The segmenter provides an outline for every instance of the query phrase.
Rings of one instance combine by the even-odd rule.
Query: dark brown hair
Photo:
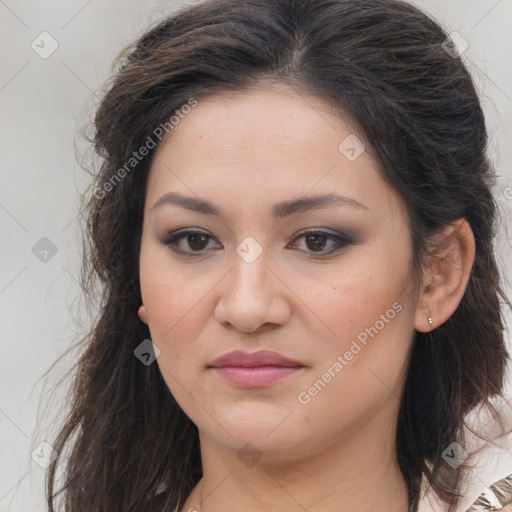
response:
[[[401,197],[409,215],[414,252],[414,267],[418,272],[428,248],[429,237],[455,219],[467,218],[476,240],[476,256],[465,294],[453,317],[429,333],[416,332],[398,420],[396,439],[397,457],[412,500],[417,499],[423,474],[435,492],[453,507],[457,503],[464,464],[453,470],[442,458],[442,452],[455,440],[464,446],[465,415],[478,405],[487,407],[498,419],[498,412],[490,399],[502,396],[507,356],[500,299],[510,305],[502,290],[492,244],[496,229],[497,207],[491,191],[493,171],[487,155],[487,135],[483,111],[472,80],[461,58],[445,50],[448,34],[434,21],[409,3],[393,0],[214,0],[186,7],[157,24],[124,52],[96,114],[93,142],[102,164],[83,200],[86,217],[82,284],[91,301],[96,297],[96,284],[100,285],[99,315],[79,344],[83,349],[74,370],[70,412],[53,444],[59,455],[47,473],[48,507],[53,512],[61,495],[65,512],[139,511],[157,509],[156,490],[165,489],[159,510],[170,510],[183,501],[202,475],[197,428],[176,403],[155,363],[145,367],[134,355],[134,350],[150,333],[136,314],[141,301],[138,268],[146,180],[154,151],[124,173],[118,172],[183,105],[219,93],[245,90],[264,83],[282,83],[319,98],[353,120],[382,168],[383,175]],[[57,469],[65,462],[61,488],[56,491]]]

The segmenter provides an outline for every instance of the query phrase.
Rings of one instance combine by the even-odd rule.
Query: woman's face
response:
[[[251,442],[264,456],[287,459],[315,453],[371,427],[374,443],[390,442],[399,406],[414,329],[415,302],[412,287],[412,250],[409,226],[399,198],[380,176],[377,165],[358,139],[354,128],[330,111],[327,105],[311,96],[302,96],[284,87],[239,94],[218,95],[201,100],[172,129],[171,136],[158,147],[150,171],[145,207],[140,262],[140,284],[152,340],[161,352],[156,361],[167,384],[180,406],[200,430],[201,439],[236,452]],[[245,357],[216,361],[234,351],[246,352]],[[263,350],[278,353],[261,355],[249,356]]]

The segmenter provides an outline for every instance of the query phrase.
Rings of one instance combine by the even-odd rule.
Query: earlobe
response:
[[[459,219],[443,228],[431,243],[431,253],[428,257],[428,264],[425,269],[423,281],[417,304],[414,326],[417,331],[428,332],[434,328],[429,319],[435,319],[435,325],[439,326],[448,320],[453,314],[459,305],[465,292],[475,257],[475,243],[473,233],[469,224],[465,219]]]
[[[138,315],[141,321],[147,325],[148,323],[147,313],[146,309],[144,305],[141,305],[138,310]]]

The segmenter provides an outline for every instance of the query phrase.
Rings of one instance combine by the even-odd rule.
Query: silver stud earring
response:
[[[428,317],[428,322],[430,326],[431,328],[433,324],[432,318],[430,317]]]

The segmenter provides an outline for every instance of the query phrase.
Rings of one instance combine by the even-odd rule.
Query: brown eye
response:
[[[352,239],[346,235],[341,233],[337,234],[323,231],[307,231],[295,238],[292,248],[298,248],[298,249],[311,254],[326,255],[337,251],[344,247],[353,243]],[[203,254],[208,248],[209,241],[214,240],[213,237],[203,232],[192,230],[187,230],[171,234],[163,243],[168,246],[175,252],[180,254],[197,255]],[[304,239],[306,248],[302,250],[295,241],[300,239]]]
[[[188,234],[186,239],[190,248],[194,250],[201,250],[205,248],[207,244],[204,243],[209,239],[208,235],[201,234],[195,233],[190,233],[192,234]]]
[[[327,236],[323,234],[313,233],[315,234],[310,234],[306,236],[306,243],[309,248],[314,251],[325,249],[325,245],[328,240]]]
[[[202,253],[208,246],[208,242],[214,238],[204,232],[189,230],[187,231],[183,231],[176,233],[172,233],[163,243],[171,248],[174,252],[186,254]]]
[[[352,239],[346,235],[342,234],[335,234],[323,231],[308,231],[298,236],[295,240],[304,239],[306,247],[305,252],[316,253],[323,255],[332,253],[354,242]],[[297,248],[297,244],[294,243],[292,247]],[[331,249],[328,249],[330,243]]]

